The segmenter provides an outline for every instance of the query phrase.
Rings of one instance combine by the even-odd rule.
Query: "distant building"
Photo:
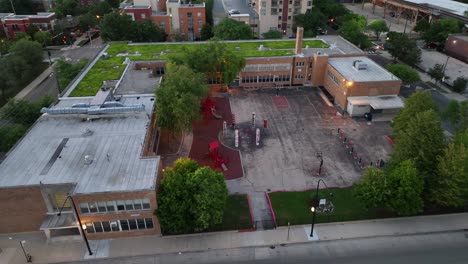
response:
[[[185,4],[181,3],[181,0],[169,0],[164,4],[160,1],[151,0],[153,1],[138,1],[138,3],[147,2],[147,5],[133,5],[124,7],[124,12],[132,17],[133,20],[137,21],[141,21],[145,19],[150,19],[160,28],[164,29],[169,36],[170,37],[180,33],[185,39],[191,41],[201,39],[201,29],[206,22],[205,4]],[[153,9],[155,5],[159,9]]]
[[[312,0],[273,0],[269,1],[265,0],[253,0],[251,4],[253,5],[255,10],[258,15],[258,19],[259,33],[260,35],[271,30],[279,30],[285,35],[291,36],[294,33],[292,28],[294,20],[294,15],[303,14],[308,10],[312,9]]]
[[[56,17],[55,13],[42,12],[35,15],[26,15],[4,14],[0,14],[1,24],[4,33],[7,38],[14,39],[17,34],[23,32],[27,32],[28,28],[32,25],[36,26],[39,30],[44,31],[48,31],[52,30],[54,26],[56,21]]]

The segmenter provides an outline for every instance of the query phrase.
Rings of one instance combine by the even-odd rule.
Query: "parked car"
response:
[[[236,9],[232,9],[228,11],[229,15],[236,14],[240,14],[240,11]]]

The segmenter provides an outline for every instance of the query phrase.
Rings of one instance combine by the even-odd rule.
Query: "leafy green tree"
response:
[[[383,20],[374,20],[374,21],[370,23],[366,28],[374,32],[375,35],[377,40],[380,40],[380,34],[383,32],[388,32],[389,30],[389,29],[385,21]]]
[[[54,6],[53,10],[56,14],[58,19],[66,17],[67,15],[71,15],[73,16],[78,15],[80,11],[79,8],[79,2],[76,0],[55,0],[54,2]]]
[[[101,36],[104,41],[116,41],[131,40],[133,32],[132,31],[134,28],[134,22],[129,15],[125,14],[121,14],[116,11],[105,15],[102,19],[100,24],[101,28]]]
[[[38,27],[36,25],[32,24],[28,26],[26,33],[30,36],[32,40],[36,40],[34,38],[34,35],[35,33],[40,31]]]
[[[442,114],[442,117],[446,120],[450,122],[452,126],[453,126],[458,130],[463,130],[468,129],[468,101],[459,102],[455,100],[451,100],[453,101],[450,101],[446,109]]]
[[[121,1],[119,0],[106,0],[112,8],[119,8],[120,4]]]
[[[134,41],[135,42],[160,42],[165,41],[165,31],[156,26],[151,20],[143,20],[145,21],[138,22],[134,22],[132,31],[133,33],[130,40]]]
[[[397,58],[402,61],[412,66],[419,64],[421,60],[421,50],[417,46],[415,41],[408,38],[408,36],[402,33],[392,32],[387,33],[387,41],[388,47],[387,49],[394,59],[395,62]]]
[[[416,26],[412,29],[416,32],[425,32],[430,28],[430,24],[428,20],[426,19],[420,19],[416,24]]]
[[[174,132],[182,131],[190,129],[193,121],[200,117],[200,101],[208,94],[208,88],[203,74],[195,72],[185,65],[174,65],[168,64],[164,80],[159,89],[156,90],[156,114],[158,118],[158,124],[162,127]]]
[[[389,183],[387,180],[385,173],[381,170],[373,167],[370,167],[365,170],[363,175],[361,179],[354,185],[354,196],[367,208],[377,208],[385,206],[388,200],[391,195],[391,189],[389,189]]]
[[[294,33],[297,29],[297,27],[303,27],[304,29],[304,33],[309,31],[314,38],[317,34],[317,30],[318,28],[322,28],[326,27],[324,22],[326,19],[325,15],[322,13],[317,9],[308,9],[305,14],[301,14],[294,16],[294,20],[293,29]]]
[[[320,10],[328,19],[336,18],[350,13],[351,12],[340,3],[335,2],[337,1],[331,0],[316,0],[314,1],[313,2],[314,8],[316,8]]]
[[[393,164],[398,164],[406,160],[412,160],[418,172],[418,174],[426,180],[426,184],[431,181],[431,177],[435,174],[437,165],[436,161],[438,156],[442,151],[445,145],[443,130],[439,116],[432,110],[428,110],[417,114],[406,124],[406,128],[399,132],[396,140],[394,153],[392,153],[391,159]]]
[[[343,15],[335,19],[337,24],[341,27],[345,25],[350,21],[354,21],[359,27],[361,31],[367,28],[367,19],[365,16],[352,13],[348,13],[348,14]]]
[[[60,87],[66,88],[68,85],[88,62],[87,58],[80,59],[78,63],[74,64],[68,62],[62,58],[58,60],[54,67],[56,68],[57,75]]]
[[[262,34],[263,38],[268,39],[280,39],[282,38],[282,34],[279,30],[273,29],[272,31],[272,29],[270,30],[269,31]]]
[[[447,19],[443,18],[431,24],[429,28],[422,33],[422,37],[427,44],[432,42],[439,43],[439,47],[443,48],[446,40],[449,34],[457,33],[461,32],[464,24],[454,19]]]
[[[222,222],[223,213],[228,194],[228,191],[222,174],[207,167],[199,167],[195,161],[181,158],[177,160],[172,168],[167,168],[164,173],[164,177],[161,181],[158,193],[158,207],[155,212],[161,224],[162,229],[164,233],[183,233],[197,231],[202,231],[212,226]]]
[[[106,14],[110,13],[112,11],[112,7],[109,3],[105,1],[100,1],[102,2],[98,2],[90,6],[86,13],[90,13],[92,15],[102,17]]]
[[[417,82],[421,80],[418,72],[412,68],[406,65],[402,64],[388,64],[386,67],[388,71],[392,73],[396,76],[401,79],[404,84],[409,84]]]
[[[461,130],[456,133],[453,142],[455,144],[463,144],[465,147],[465,149],[468,149],[468,128],[464,129],[466,130]]]
[[[52,40],[52,36],[51,36],[50,32],[44,31],[39,31],[35,33],[33,38],[34,38],[35,41],[39,43],[44,47],[50,44]]]
[[[463,144],[456,144],[450,143],[443,153],[438,159],[437,173],[436,174],[430,189],[430,201],[443,206],[451,206],[455,207],[462,206],[466,203],[466,195],[468,192],[468,152]]]
[[[362,32],[363,29],[361,24],[358,21],[354,20],[348,20],[343,26],[342,25],[338,31],[340,35],[355,45],[356,45],[360,48],[363,49],[367,48],[371,46],[371,43],[367,36],[363,33]]]
[[[9,61],[11,62],[10,69],[11,72],[18,71],[15,75],[20,78],[28,80],[44,70],[40,67],[36,67],[37,63],[43,61],[43,55],[42,46],[38,42],[22,39],[19,40],[11,47],[10,52],[14,54],[14,58]]]
[[[217,39],[224,40],[241,40],[252,39],[252,31],[249,25],[229,18],[224,18],[218,25],[214,26],[214,35]]]
[[[1,38],[0,41],[0,57],[1,57],[8,53],[11,46],[13,42],[10,40],[6,38]]]
[[[391,191],[391,195],[388,200],[387,203],[388,208],[400,215],[405,216],[413,215],[422,212],[423,206],[423,202],[422,195],[424,187],[424,182],[422,178],[418,176],[418,172],[411,160],[406,160],[402,162],[391,171],[388,176],[389,186],[388,186]]]
[[[203,45],[196,45],[198,46],[186,50],[179,56],[171,57],[171,61],[176,64],[184,64],[189,66],[194,72],[206,74],[207,79],[210,81],[220,81],[221,83],[228,84],[232,82],[238,74],[245,66],[245,60],[240,53],[230,50],[225,43],[222,43],[213,41]]]
[[[98,23],[98,21],[95,15],[93,15],[90,13],[85,13],[79,17],[79,24],[81,28],[85,31],[87,31],[91,28],[95,27]]]
[[[22,125],[15,124],[13,125],[0,126],[0,138],[3,140],[0,140],[0,152],[8,152],[25,133],[26,133],[27,129]]]
[[[202,26],[201,33],[201,40],[205,41],[211,39],[213,36],[213,28],[210,23],[206,23]]]
[[[43,107],[49,106],[53,100],[51,97],[45,97],[37,102],[33,103],[23,100],[16,100],[12,99],[3,107],[0,113],[0,117],[14,124],[19,124],[28,127],[34,123],[41,114],[39,110]]]
[[[32,0],[0,0],[0,13],[13,13],[12,4],[13,2],[14,7],[14,11],[19,15],[25,15],[32,14],[34,13],[34,9],[33,2]]]
[[[431,79],[435,79],[437,85],[438,81],[439,82],[443,79],[445,75],[444,70],[444,66],[441,64],[436,64],[426,72],[431,77]]]
[[[459,77],[453,81],[453,85],[451,89],[455,92],[460,93],[464,92],[468,84],[468,78],[460,77]]]

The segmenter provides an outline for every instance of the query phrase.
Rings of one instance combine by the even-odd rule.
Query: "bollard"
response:
[[[356,152],[354,152],[354,159],[357,159],[358,157],[358,153]]]
[[[337,128],[337,134],[340,134],[340,128]]]
[[[264,129],[267,129],[267,119],[264,119]]]
[[[350,152],[348,153],[353,154],[354,150],[354,147],[351,147]]]

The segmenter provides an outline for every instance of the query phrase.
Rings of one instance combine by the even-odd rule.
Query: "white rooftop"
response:
[[[429,6],[435,9],[439,9],[455,14],[463,16],[465,11],[468,11],[468,4],[465,4],[460,2],[448,0],[405,0],[408,2]]]
[[[87,193],[142,190],[155,189],[157,175],[159,164],[159,157],[142,158],[142,150],[150,117],[146,111],[138,113],[111,114],[98,118],[87,120],[75,115],[67,115],[53,116],[43,115],[28,133],[8,155],[0,165],[0,187],[9,187],[25,185],[53,184],[76,183],[75,193]],[[137,101],[144,104],[146,109],[153,109],[152,96],[138,98],[134,97],[120,99],[125,105]],[[91,99],[82,98],[75,100],[65,100],[58,105],[66,108],[66,104],[83,103]],[[85,155],[91,163],[85,162]]]
[[[393,80],[396,81],[401,80],[395,76],[391,73],[376,63],[372,60],[366,57],[343,57],[341,58],[329,58],[328,63],[342,75],[347,81],[351,80],[355,82],[366,82],[385,81],[389,81]],[[353,65],[353,61],[360,60],[362,64],[367,64],[367,70],[357,70]]]
[[[351,104],[356,105],[369,105],[373,107],[371,108],[378,109],[397,109],[402,108],[404,107],[404,103],[402,99],[398,96],[396,95],[382,95],[380,96],[360,96],[348,97],[347,99]]]

